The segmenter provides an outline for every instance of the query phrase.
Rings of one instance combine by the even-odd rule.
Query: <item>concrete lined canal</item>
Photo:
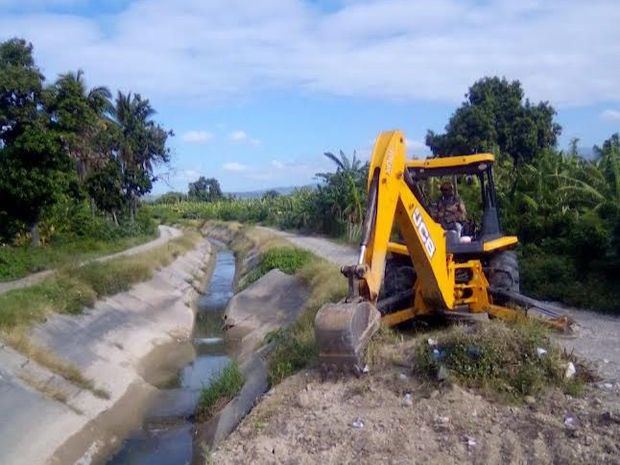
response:
[[[196,449],[193,443],[195,428],[193,421],[193,414],[202,388],[208,385],[230,361],[231,348],[226,340],[222,326],[222,316],[228,302],[234,293],[235,259],[233,253],[221,243],[213,243],[217,251],[213,273],[205,293],[198,299],[195,323],[191,345],[184,347],[173,347],[169,350],[189,351],[191,361],[167,378],[159,380],[156,385],[160,392],[145,418],[141,427],[127,438],[117,452],[103,463],[107,465],[179,465],[192,463],[193,454]]]

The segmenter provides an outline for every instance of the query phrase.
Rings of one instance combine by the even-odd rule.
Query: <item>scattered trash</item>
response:
[[[476,444],[476,440],[472,437],[467,435],[463,437],[468,447],[471,448],[475,447],[477,443]]]
[[[609,360],[607,359],[603,359],[603,363],[606,364],[610,363],[609,362]]]
[[[362,373],[367,374],[365,373],[369,373],[369,367],[367,363],[366,366],[365,364],[362,370]]]
[[[613,388],[613,384],[611,383],[606,382],[605,384],[604,382],[602,386],[606,389],[611,389]]]
[[[357,429],[361,429],[364,427],[364,423],[362,419],[359,417],[357,417],[352,423],[352,427],[353,427]]]
[[[404,381],[407,380],[408,380],[408,376],[404,373],[401,372],[399,375],[399,379]]]
[[[438,341],[437,340],[432,338],[428,338],[427,342],[430,347],[434,347],[438,345]]]
[[[442,424],[444,425],[449,423],[450,422],[450,418],[445,416],[435,416],[434,421],[435,419],[435,423]]]
[[[482,351],[479,347],[475,346],[469,346],[467,349],[467,353],[471,358],[475,359],[479,359],[482,355]]]
[[[438,361],[444,358],[445,356],[445,352],[442,350],[435,348],[432,351],[432,357],[434,361]]]
[[[412,394],[410,393],[406,393],[404,397],[402,402],[404,406],[411,406],[413,405],[413,401]]]
[[[442,381],[447,380],[449,377],[449,372],[447,368],[443,365],[441,365],[437,373],[437,380]]]
[[[575,418],[574,414],[570,413],[567,413],[564,417],[564,425],[567,428],[572,430],[577,429],[577,418]]]
[[[547,354],[547,350],[543,348],[538,347],[536,350],[538,356],[541,357]]]
[[[535,397],[531,396],[532,395],[528,395],[524,397],[524,401],[528,404],[531,405],[535,403],[536,401]]]
[[[565,373],[564,375],[566,379],[570,379],[571,378],[575,375],[576,371],[574,364],[572,362],[568,362],[567,366],[566,367]]]

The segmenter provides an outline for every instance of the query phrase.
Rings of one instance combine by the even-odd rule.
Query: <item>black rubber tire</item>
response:
[[[489,261],[487,272],[487,278],[491,287],[518,293],[520,292],[520,282],[518,260],[516,253],[513,251],[503,251],[495,254]]]
[[[386,260],[386,264],[383,285],[380,292],[379,301],[399,294],[412,289],[416,280],[416,273],[408,257],[398,257],[391,257]],[[399,309],[403,305],[395,304],[380,310],[384,313],[390,313]]]

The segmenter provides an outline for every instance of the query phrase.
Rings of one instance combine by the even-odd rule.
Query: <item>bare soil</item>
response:
[[[384,361],[375,365],[360,379],[350,377],[323,381],[318,370],[310,370],[291,377],[270,391],[239,427],[212,455],[213,463],[220,464],[349,464],[438,464],[620,464],[620,396],[616,385],[612,389],[590,386],[583,398],[573,398],[555,390],[521,405],[506,404],[447,382],[421,379],[398,361],[399,355],[411,353],[412,341],[382,346]]]

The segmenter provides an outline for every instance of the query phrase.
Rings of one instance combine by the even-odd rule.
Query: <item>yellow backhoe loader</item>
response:
[[[493,174],[494,155],[486,153],[419,160],[406,158],[404,133],[389,130],[378,135],[369,166],[367,206],[363,228],[358,263],[343,267],[341,271],[348,278],[349,294],[342,302],[323,306],[316,315],[315,332],[323,368],[361,372],[361,356],[370,339],[381,324],[393,326],[423,315],[440,315],[449,319],[468,320],[492,317],[513,321],[531,309],[556,328],[567,329],[571,321],[549,306],[520,294],[517,258],[513,250],[518,242],[517,237],[503,235],[500,227]],[[427,196],[433,179],[476,179],[480,189],[482,212],[479,226],[455,230],[444,228],[432,215],[433,202]]]

